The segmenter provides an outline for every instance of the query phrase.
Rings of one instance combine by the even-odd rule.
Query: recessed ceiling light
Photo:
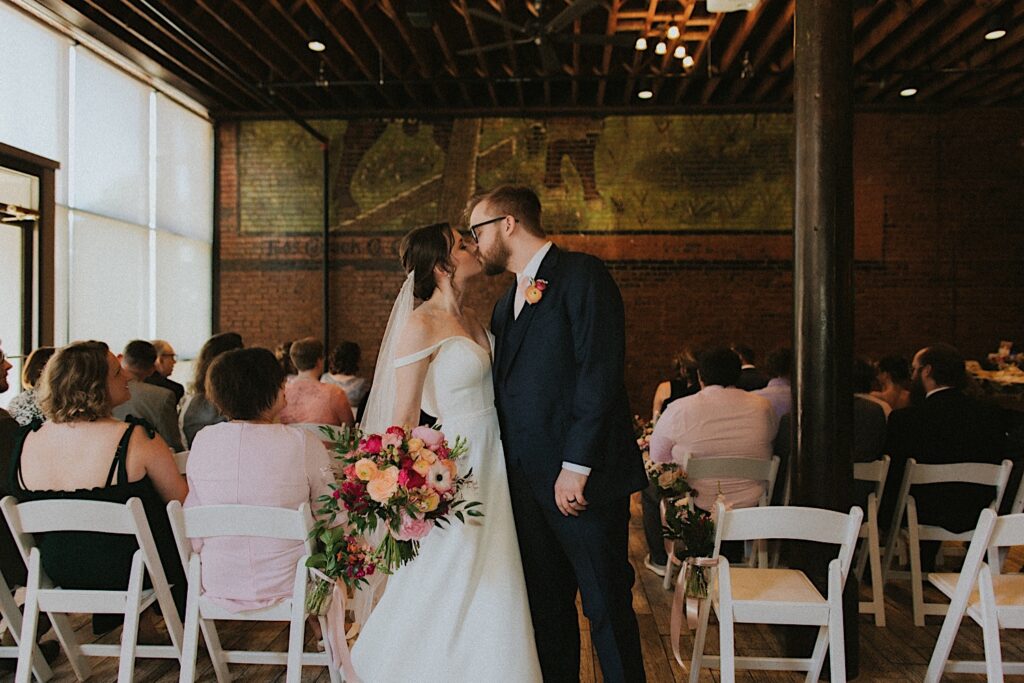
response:
[[[307,44],[308,49],[315,52],[321,52],[325,51],[326,47],[324,43],[318,40],[310,40]]]
[[[987,32],[984,37],[987,40],[997,40],[1002,38],[1006,36],[1007,32],[1005,29],[994,29]]]
[[[900,96],[905,97],[912,97],[916,95],[918,91],[916,88],[905,88],[900,91]]]
[[[639,37],[636,41],[635,46],[635,50],[639,51],[643,51],[647,49],[647,40],[643,37]]]
[[[648,89],[643,89],[638,92],[637,95],[639,99],[646,100],[653,98],[653,92]]]

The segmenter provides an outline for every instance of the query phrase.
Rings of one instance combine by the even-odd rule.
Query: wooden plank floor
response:
[[[876,628],[868,615],[860,616],[860,681],[917,682],[922,680],[941,624],[940,617],[929,617],[926,628],[914,627],[911,615],[909,585],[891,583],[886,590],[887,628]],[[630,556],[638,576],[634,589],[634,606],[638,619],[648,680],[654,683],[677,683],[686,680],[686,675],[673,659],[669,634],[670,594],[662,589],[660,578],[644,568],[642,563],[646,550],[641,527],[638,501],[634,500],[630,537]],[[223,623],[219,630],[225,648],[247,647],[284,650],[287,640],[286,624],[245,624]],[[781,655],[782,640],[770,627],[739,625],[736,630],[738,654]],[[178,668],[176,662],[161,660],[137,660],[136,681],[170,683],[177,680]],[[982,659],[983,651],[980,629],[969,620],[965,620],[953,650],[953,658]],[[582,649],[581,683],[599,683],[603,681],[596,655],[590,642],[588,624],[581,615]],[[283,667],[233,666],[235,680],[249,682],[275,682],[284,680]],[[736,679],[746,682],[803,682],[803,674],[780,672],[740,672]],[[1024,660],[1024,631],[1003,631],[1003,655],[1006,660]],[[114,681],[116,677],[116,659],[95,659],[91,681]],[[67,661],[62,654],[55,663],[55,681],[76,680]],[[209,660],[201,650],[197,681],[216,681]],[[322,683],[330,681],[324,669],[305,668],[302,681]],[[92,640],[88,621],[84,618],[75,618],[81,639]],[[985,681],[982,675],[950,675],[943,679],[953,682]],[[713,624],[707,639],[707,652],[717,652],[718,633]],[[718,672],[706,669],[701,672],[700,681],[718,681]],[[690,637],[684,633],[681,650],[687,658],[691,648]],[[1024,553],[1018,548],[1010,557],[1019,567]],[[118,630],[98,642],[117,642]],[[14,676],[0,674],[0,681],[7,683]],[[938,599],[939,594],[932,590],[925,599]],[[868,599],[868,588],[862,587],[862,599]],[[479,681],[487,681],[487,675],[482,672]]]

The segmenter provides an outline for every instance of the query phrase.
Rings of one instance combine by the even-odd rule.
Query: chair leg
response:
[[[39,611],[38,596],[40,573],[39,553],[34,550],[29,562],[27,589],[22,620],[17,665],[15,676],[15,683],[29,683],[32,675],[32,658],[35,645]]]
[[[832,683],[846,683],[845,643],[844,632],[842,602],[842,595],[843,587],[838,560],[833,560],[829,569],[829,584],[828,589],[830,606],[829,617],[829,627],[830,679]]]
[[[182,640],[181,666],[179,678],[179,683],[192,683],[195,679],[198,648],[199,626],[199,559],[197,555],[193,555],[190,559],[189,568],[189,578],[187,590],[185,617]],[[208,642],[207,647],[212,650]]]
[[[810,666],[805,677],[805,683],[817,683],[822,669],[829,642],[828,626],[821,626],[813,649]]]
[[[71,665],[76,677],[80,681],[86,681],[91,675],[91,666],[87,658],[82,653],[73,628],[66,615],[57,613],[47,613],[60,644]]]
[[[665,543],[667,558],[665,566],[665,573],[662,584],[664,590],[670,590],[672,582],[672,572],[675,561],[675,541],[671,540],[666,540]]]
[[[121,645],[118,678],[119,683],[131,683],[134,678],[134,669],[140,614],[141,594],[143,589],[144,563],[142,551],[138,550],[134,555],[130,574],[129,585],[127,590],[125,616],[121,638]]]
[[[20,646],[22,624],[21,613],[9,588],[0,574],[0,614],[7,622],[7,627],[14,639],[16,644]],[[37,647],[33,647],[32,662],[32,671],[37,680],[41,682],[49,680],[54,675]]]
[[[876,519],[871,519],[869,524],[867,556],[870,560],[872,594],[875,623],[876,627],[886,627],[886,622],[884,595],[884,582],[882,577],[878,527]],[[862,555],[862,565],[864,558]]]
[[[987,678],[989,683],[1003,683],[1003,670],[1000,645],[999,625],[995,607],[995,600],[991,574],[988,568],[983,567],[979,574],[978,579],[980,598]]]
[[[735,643],[733,617],[730,609],[720,604],[719,617],[720,655],[720,683],[735,683]]]
[[[703,653],[708,626],[711,608],[711,599],[709,595],[709,598],[702,600],[698,617],[698,626],[694,637],[693,650],[689,678],[689,683],[698,683],[703,657]],[[685,588],[679,587],[684,590]]]
[[[333,653],[327,638],[325,636],[325,651],[328,656],[328,660],[327,667],[331,683],[342,683],[342,679],[340,671],[333,663]],[[321,633],[326,635],[327,631],[327,620],[323,617],[318,617]]]
[[[301,678],[302,658],[304,642],[305,621],[304,606],[297,599],[293,599],[292,617],[290,623],[286,679],[286,683],[300,683]]]
[[[912,528],[909,533],[908,546],[910,558],[912,599],[914,626],[925,626],[925,619],[923,593],[923,580],[921,566],[919,541],[916,530]]]
[[[860,551],[857,555],[857,559],[854,570],[854,575],[858,583],[862,582],[865,568],[867,564],[868,554],[870,547],[868,538],[862,538],[861,541]]]
[[[218,683],[229,683],[232,679],[227,663],[224,659],[223,650],[215,624],[212,620],[208,621],[201,618],[199,620],[199,627],[203,635],[216,676]]]

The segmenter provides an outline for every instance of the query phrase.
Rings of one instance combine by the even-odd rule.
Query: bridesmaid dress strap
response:
[[[126,464],[126,459],[128,447],[131,437],[137,423],[129,421],[128,425],[119,442],[106,479],[105,487],[113,486],[115,473],[117,473],[118,484],[122,484],[127,483]]]
[[[9,487],[12,491],[18,489],[22,491],[26,490],[21,469],[21,458],[23,451],[25,441],[29,433],[37,431],[43,424],[42,420],[37,418],[28,425],[22,426],[18,431],[15,441],[12,445],[12,456],[8,473],[8,480]]]

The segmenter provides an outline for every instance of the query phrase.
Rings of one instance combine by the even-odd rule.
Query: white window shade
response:
[[[93,215],[76,212],[72,215],[71,255],[69,336],[71,340],[94,339],[106,341],[116,353],[130,340],[138,338],[149,339],[149,245],[150,233],[148,229]]]
[[[74,128],[72,147],[72,190],[71,207],[141,225],[149,224],[149,88],[83,49],[76,49],[75,59]]]
[[[204,240],[189,239],[165,232],[156,231],[156,337],[170,342],[180,357],[187,358],[195,357],[210,334],[211,326],[211,280],[212,246]]]
[[[156,133],[156,227],[161,230],[168,230],[192,238],[212,242],[213,228],[213,131],[210,123],[160,94],[157,98]]]
[[[61,163],[62,169],[67,167],[68,125],[68,62],[69,40],[0,2],[0,109],[0,139],[3,143]],[[66,202],[66,185],[58,171],[57,186],[57,203]]]

